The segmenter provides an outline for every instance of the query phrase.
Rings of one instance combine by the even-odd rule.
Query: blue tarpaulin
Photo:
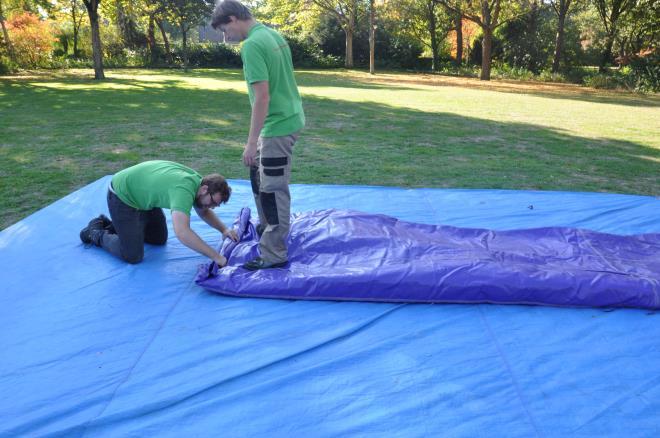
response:
[[[210,293],[193,283],[198,265],[207,261],[178,242],[171,231],[166,247],[147,246],[142,264],[128,265],[97,248],[84,248],[77,234],[91,217],[106,211],[105,196],[110,177],[105,177],[0,232],[0,436],[413,436],[658,436],[660,425],[660,314],[638,309],[556,308],[514,305],[402,304],[231,298]],[[475,190],[408,189],[369,187],[293,185],[291,210],[348,209],[387,215],[411,222],[500,230],[561,226],[625,235],[660,232],[660,200],[650,197],[587,193]],[[229,204],[215,210],[230,224],[244,205],[254,207],[249,181],[230,181],[234,190]],[[193,215],[192,227],[213,246],[218,244],[220,235]]]

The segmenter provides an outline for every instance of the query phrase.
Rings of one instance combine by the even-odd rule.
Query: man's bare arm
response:
[[[214,250],[199,237],[190,227],[190,217],[186,214],[182,212],[174,210],[172,213],[172,217],[174,230],[177,237],[183,244],[192,249],[216,262],[220,267],[224,266],[227,262],[226,258]]]
[[[238,237],[235,231],[231,229],[229,229],[215,213],[212,209],[208,209],[195,208],[197,213],[208,225],[221,232],[224,237],[228,237],[235,241],[238,241]]]
[[[255,98],[252,109],[250,130],[247,143],[243,155],[243,161],[246,166],[254,166],[258,164],[255,160],[258,139],[268,113],[270,97],[269,92],[269,85],[268,81],[259,81],[251,84]]]

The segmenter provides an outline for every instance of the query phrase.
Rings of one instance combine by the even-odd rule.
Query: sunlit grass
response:
[[[295,162],[292,177],[295,183],[376,184],[416,187],[454,187],[597,191],[660,195],[660,98],[598,91],[567,85],[494,81],[487,84],[475,79],[415,74],[383,73],[374,76],[358,71],[297,71],[308,123],[295,149]],[[159,158],[180,161],[204,173],[218,171],[232,178],[248,178],[240,159],[249,126],[250,108],[241,70],[107,70],[108,81],[95,82],[89,70],[58,71],[0,78],[0,229],[7,226],[39,208],[100,177],[140,161]]]

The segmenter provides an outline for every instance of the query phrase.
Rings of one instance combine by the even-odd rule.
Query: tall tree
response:
[[[432,53],[432,70],[436,72],[439,68],[439,49],[440,37],[438,34],[440,31],[443,35],[447,32],[446,26],[441,26],[437,9],[437,4],[432,0],[425,0],[423,4],[423,17],[428,24],[427,28],[430,39],[430,46]]]
[[[555,42],[555,47],[553,59],[552,70],[553,73],[557,73],[560,68],[560,62],[563,56],[564,46],[565,24],[571,5],[574,5],[573,0],[549,0],[549,2],[558,19],[557,26],[557,30]]]
[[[634,9],[637,4],[638,0],[593,0],[606,32],[606,38],[605,47],[601,59],[600,66],[600,70],[604,71],[607,64],[613,63],[613,46],[618,34],[620,21],[629,13]]]
[[[164,27],[163,21],[167,15],[166,3],[161,0],[139,0],[135,2],[135,7],[137,11],[143,18],[146,22],[147,27],[146,44],[150,54],[152,63],[156,61],[158,53],[156,41],[156,27],[158,27],[162,37],[165,48],[165,54],[169,64],[173,64],[173,57],[171,51],[168,37]]]
[[[619,25],[619,30],[616,42],[619,53],[619,58],[622,63],[627,63],[640,54],[645,55],[655,50],[657,51],[660,46],[660,22],[657,17],[660,17],[660,3],[656,0],[638,0],[637,6],[624,17]]]
[[[0,27],[2,28],[3,38],[5,44],[7,48],[7,52],[11,60],[15,62],[15,56],[13,47],[6,27],[5,20],[3,2],[3,0],[0,0]]]
[[[100,32],[98,8],[101,0],[83,0],[84,3],[87,10],[90,23],[92,41],[93,61],[96,80],[100,80],[105,79],[103,67],[103,61],[102,46],[100,36]]]
[[[496,28],[507,22],[527,13],[526,0],[434,0],[455,13],[461,13],[463,17],[475,23],[481,27],[483,35],[482,44],[482,65],[480,77],[481,80],[490,80],[493,34]]]
[[[213,4],[213,0],[165,0],[166,8],[170,20],[178,26],[182,36],[182,49],[184,65],[185,70],[188,66],[188,57],[187,40],[189,31],[192,27],[202,23],[212,12]]]
[[[80,30],[82,24],[82,20],[84,16],[82,10],[83,4],[80,3],[80,0],[70,0],[70,5],[69,12],[72,24],[73,32],[73,53],[76,58],[79,56],[79,50],[78,46]]]
[[[554,40],[553,25],[553,13],[549,5],[543,4],[541,0],[530,0],[529,8],[525,14],[503,24],[497,33],[501,50],[501,59],[511,66],[517,68],[522,68],[537,74],[548,65],[548,61],[551,57]]]
[[[370,74],[375,74],[375,0],[370,0],[369,11],[369,36],[370,58]]]
[[[166,54],[169,64],[172,65],[174,64],[174,60],[167,33],[165,29],[163,20],[157,16],[154,16],[154,20],[160,31],[162,36]]]
[[[463,20],[462,13],[459,8],[457,11],[453,12],[454,24],[454,29],[456,33],[456,52],[455,63],[457,67],[461,67],[463,56]]]
[[[289,33],[302,34],[310,33],[318,27],[321,14],[328,12],[323,10],[309,0],[269,0],[258,2],[252,9],[252,13],[258,20],[274,26],[279,30]]]
[[[388,12],[393,20],[401,24],[401,32],[420,42],[426,47],[431,50],[432,60],[432,70],[436,72],[439,67],[439,56],[441,43],[452,25],[451,19],[444,14],[442,9],[435,0],[401,0],[400,2],[388,5]]]
[[[144,34],[139,28],[138,23],[138,11],[142,10],[140,9],[136,0],[114,0],[113,9],[114,14],[113,18],[120,33],[125,46],[135,49],[144,46],[147,41]]]
[[[69,22],[71,27],[73,42],[73,54],[75,58],[79,57],[80,30],[85,16],[85,7],[82,0],[67,0],[56,3],[54,8],[49,15],[49,18],[61,23]],[[65,53],[68,53],[69,41],[70,36],[67,30],[62,29],[60,36],[60,42]]]
[[[362,0],[310,0],[316,5],[322,9],[333,14],[337,19],[341,25],[346,37],[345,66],[348,68],[352,68],[354,64],[353,59],[353,37],[356,32],[359,15],[362,11]]]
[[[455,62],[456,66],[460,66],[462,64],[463,52],[463,15],[461,11],[461,1],[455,1],[452,8],[449,7],[449,2],[445,3],[442,3],[435,0],[430,0],[435,4],[439,4],[443,6],[453,21],[453,30],[455,31],[456,45],[456,55]]]

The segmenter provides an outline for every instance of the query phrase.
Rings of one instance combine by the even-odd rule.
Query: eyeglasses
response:
[[[213,199],[213,194],[209,193],[208,194],[210,198],[210,203],[208,208],[214,208],[220,205],[221,201],[216,202],[214,198]],[[220,192],[215,192],[218,193]]]

